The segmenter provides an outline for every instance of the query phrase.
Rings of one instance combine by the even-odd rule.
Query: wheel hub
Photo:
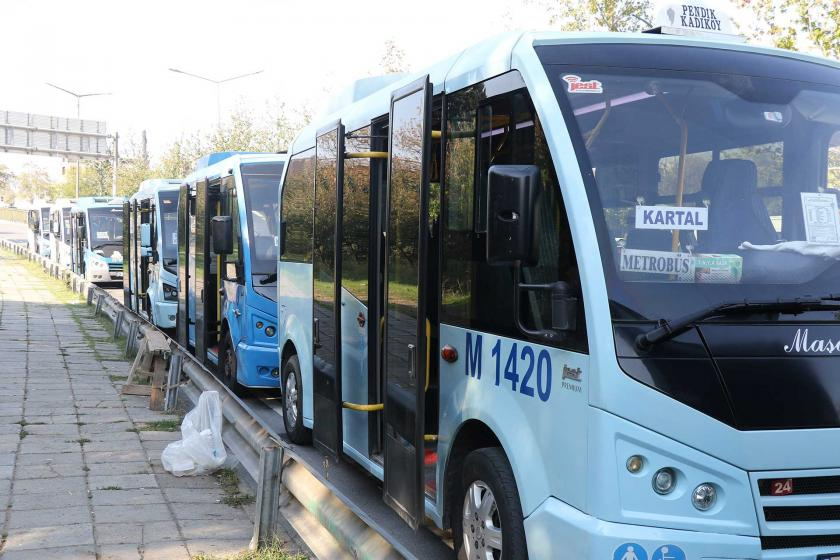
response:
[[[296,380],[294,372],[290,372],[285,383],[284,397],[286,405],[285,407],[286,419],[290,428],[292,428],[296,425],[297,417],[297,411],[296,407],[297,403],[297,393]]]
[[[465,496],[462,516],[463,542],[467,560],[500,560],[502,553],[502,530],[496,500],[489,486],[482,481],[476,480],[470,485]]]

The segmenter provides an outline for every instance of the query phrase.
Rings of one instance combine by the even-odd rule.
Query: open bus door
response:
[[[339,121],[319,131],[316,141],[315,189],[314,204],[315,226],[313,240],[313,401],[314,415],[313,438],[315,446],[336,459],[341,457],[343,450],[342,395],[341,372],[341,337],[337,336],[341,328],[341,264],[343,177],[344,127]]]
[[[431,143],[431,86],[428,75],[392,93],[390,111],[387,192],[388,202],[385,244],[385,302],[383,346],[384,392],[384,473],[383,498],[412,528],[418,528],[424,517],[423,464],[424,434],[424,414],[427,353],[425,294],[426,274],[429,179],[428,174]]]
[[[210,223],[213,217],[220,214],[220,178],[198,181],[196,185],[195,202],[195,227],[193,235],[194,243],[189,246],[195,257],[190,261],[194,268],[191,272],[191,288],[194,282],[194,293],[193,297],[195,321],[195,356],[208,366],[215,366],[210,356],[218,360],[218,345],[221,328],[220,308],[221,268],[219,264],[219,256],[213,253]]]
[[[190,341],[190,330],[193,323],[191,296],[194,292],[193,268],[191,264],[194,258],[195,195],[192,187],[189,183],[185,183],[180,186],[179,197],[177,230],[178,252],[178,305],[176,319],[176,337],[179,344],[189,350],[193,350]]]
[[[133,262],[135,257],[134,246],[136,242],[136,238],[132,226],[132,215],[133,201],[125,201],[123,205],[123,300],[124,306],[134,311],[132,304],[132,287],[133,279],[132,272]]]

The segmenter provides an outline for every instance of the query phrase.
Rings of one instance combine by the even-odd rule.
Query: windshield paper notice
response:
[[[708,209],[704,207],[647,206],[636,206],[635,223],[636,229],[686,230],[708,230]]]
[[[824,193],[802,192],[801,196],[806,234],[806,239],[809,243],[835,245],[840,244],[840,232],[838,228],[838,207],[836,195],[832,193]]]

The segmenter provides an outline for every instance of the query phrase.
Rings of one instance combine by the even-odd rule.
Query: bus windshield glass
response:
[[[733,73],[703,72],[682,68],[675,59],[675,70],[558,65],[545,66],[569,125],[585,181],[597,232],[614,320],[653,320],[680,316],[724,302],[815,296],[836,292],[840,281],[840,87],[840,71],[823,68],[816,82]],[[781,59],[772,64],[797,66],[797,76],[807,75],[813,64]],[[767,59],[771,57],[743,54],[738,56]]]
[[[284,163],[278,162],[271,163],[256,163],[244,164],[241,169],[245,199],[252,274],[269,275],[275,273],[278,251],[278,237],[277,218],[279,185]]]
[[[109,258],[113,252],[121,250],[123,235],[123,212],[121,207],[102,207],[88,209],[88,217],[90,234],[89,239],[90,249]]]
[[[161,225],[162,264],[166,270],[174,274],[177,274],[177,254],[178,250],[177,237],[177,214],[179,193],[175,191],[173,192],[163,192],[159,194]]]
[[[50,220],[50,208],[46,207],[41,208],[41,234],[46,237],[49,237],[50,231],[50,226],[49,228]]]

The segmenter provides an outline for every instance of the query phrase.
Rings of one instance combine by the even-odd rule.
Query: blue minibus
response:
[[[87,281],[97,284],[107,284],[122,283],[123,271],[123,199],[107,197],[82,197],[77,199],[71,208],[70,215],[72,221],[71,238],[71,270],[77,274],[84,276]]]
[[[50,248],[49,257],[52,262],[64,267],[69,267],[71,260],[71,233],[72,221],[70,216],[72,204],[76,201],[66,200],[59,200],[51,207],[49,215],[50,241],[49,239]]]
[[[706,559],[826,559],[840,556],[840,360],[840,225],[836,163],[840,154],[840,64],[832,60],[736,42],[710,32],[721,27],[717,11],[679,3],[669,7],[666,23],[650,34],[510,33],[467,49],[433,66],[372,91],[357,86],[357,95],[302,131],[291,146],[281,189],[277,313],[285,427],[293,443],[313,442],[327,458],[356,462],[382,481],[382,496],[412,527],[427,523],[451,531],[459,558],[663,560]]]
[[[169,330],[175,327],[177,307],[177,209],[181,181],[177,179],[151,179],[141,182],[136,193],[123,204],[123,226],[125,230],[123,236],[123,288],[125,305],[162,329]]]
[[[209,367],[214,369],[229,388],[236,391],[243,387],[274,388],[279,386],[279,369],[277,352],[276,293],[278,237],[277,216],[277,193],[286,158],[285,154],[253,154],[225,152],[211,154],[198,161],[195,171],[181,185],[179,196],[177,229],[178,251],[178,305],[176,331],[178,341]]]

